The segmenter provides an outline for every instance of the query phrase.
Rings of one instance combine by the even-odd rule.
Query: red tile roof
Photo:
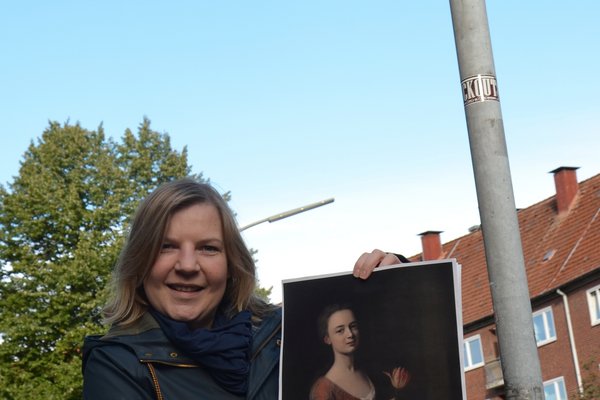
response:
[[[600,174],[579,183],[579,191],[568,212],[558,215],[556,209],[556,200],[555,195],[520,211],[518,215],[530,296],[532,298],[554,291],[561,286],[595,270],[600,269]],[[455,258],[462,266],[462,289],[463,321],[465,325],[492,315],[493,311],[483,244],[482,232],[478,230],[467,235],[442,244],[442,258]],[[411,260],[421,260],[421,254],[411,257]]]

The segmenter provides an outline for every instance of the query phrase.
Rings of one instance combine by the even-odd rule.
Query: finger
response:
[[[383,258],[379,264],[379,266],[385,266],[399,264],[401,263],[400,259],[395,254],[391,253],[386,253],[385,257]]]
[[[386,257],[386,253],[378,249],[374,249],[371,253],[365,253],[360,257],[355,266],[354,272],[354,276],[363,279],[367,279],[375,268],[380,265],[381,261]]]
[[[357,260],[354,266],[353,273],[354,277],[359,277],[362,271],[362,269],[366,259],[368,258],[370,253],[363,253]]]

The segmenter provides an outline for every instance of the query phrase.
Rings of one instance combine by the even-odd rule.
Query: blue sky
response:
[[[119,138],[127,127],[135,130],[146,115],[155,130],[169,134],[176,149],[186,146],[195,172],[203,172],[221,191],[231,191],[240,226],[273,214],[330,197],[336,198],[335,203],[276,223],[259,225],[243,232],[249,246],[258,249],[259,278],[264,286],[274,286],[274,300],[279,300],[281,279],[349,270],[359,253],[377,247],[410,255],[420,252],[419,232],[440,229],[444,242],[463,235],[479,221],[449,5],[442,1],[317,1],[289,2],[261,1],[126,1],[26,1],[5,3],[0,14],[0,139],[0,183],[10,182],[29,143],[41,135],[49,120],[78,122],[90,130],[102,123],[107,134]],[[560,166],[577,166],[580,181],[600,173],[599,83],[600,59],[600,2],[585,0],[573,3],[547,2],[487,1],[487,8],[517,208],[526,207],[555,193],[550,170]]]

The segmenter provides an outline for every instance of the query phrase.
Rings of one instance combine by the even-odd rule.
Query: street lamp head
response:
[[[249,228],[264,222],[268,222],[271,223],[295,215],[299,214],[303,212],[311,210],[334,202],[334,198],[331,198],[314,203],[297,208],[291,210],[276,214],[272,216],[252,223],[240,228],[239,231],[243,231]]]

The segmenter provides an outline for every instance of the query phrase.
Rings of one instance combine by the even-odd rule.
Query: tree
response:
[[[600,375],[597,368],[597,362],[593,360],[589,360],[583,367],[582,391],[575,394],[570,397],[574,400],[596,400],[600,399]]]
[[[89,131],[76,124],[51,122],[37,143],[31,143],[22,160],[19,174],[7,189],[0,186],[0,329],[2,340],[0,344],[0,399],[81,399],[81,346],[84,335],[101,331],[100,310],[106,299],[107,282],[121,246],[128,219],[140,199],[161,183],[191,174],[185,147],[181,152],[172,150],[168,135],[150,130],[150,120],[144,119],[136,135],[127,130],[119,144],[106,138],[102,126],[95,131]]]
[[[272,286],[268,288],[269,289],[262,287],[258,286],[255,290],[256,295],[260,297],[262,299],[267,302],[270,302],[270,297],[272,293]]]

